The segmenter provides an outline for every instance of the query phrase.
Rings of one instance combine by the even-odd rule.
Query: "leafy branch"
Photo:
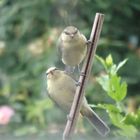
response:
[[[113,63],[113,60],[111,55],[109,55],[105,58],[107,59],[100,58],[102,57],[96,56],[96,57],[100,62],[103,66],[105,70],[105,74],[104,74],[97,78],[97,82],[101,85],[102,88],[107,94],[111,99],[115,101],[115,104],[99,104],[95,107],[101,108],[106,110],[112,123],[115,127],[119,128],[116,132],[115,130],[115,134],[127,137],[128,138],[134,138],[136,135],[138,131],[135,124],[134,121],[132,123],[132,120],[135,120],[133,115],[127,113],[124,106],[122,100],[126,97],[127,93],[127,83],[124,81],[122,79],[117,73],[120,68],[127,62],[127,59],[121,62],[117,65]],[[127,121],[131,119],[131,121]],[[140,115],[139,118],[140,120]],[[137,116],[138,118],[138,115]]]

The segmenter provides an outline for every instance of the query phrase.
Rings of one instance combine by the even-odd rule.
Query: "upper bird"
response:
[[[65,28],[61,34],[59,38],[58,43],[57,45],[61,55],[62,61],[66,66],[66,71],[68,72],[72,72],[70,71],[76,67],[74,66],[80,66],[78,65],[82,62],[86,55],[87,51],[87,40],[85,36],[81,33],[80,32],[76,27],[72,26],[69,26]]]
[[[69,112],[72,104],[76,89],[76,84],[75,80],[71,78],[68,74],[65,73],[65,71],[62,71],[54,67],[52,67],[48,69],[46,73],[47,75],[47,88],[49,96],[58,106],[64,110],[64,111]],[[94,125],[96,129],[100,134],[104,136],[105,135],[109,132],[109,128],[108,127],[101,119],[90,107],[87,102],[86,98],[84,97],[81,108],[80,113],[84,116]]]

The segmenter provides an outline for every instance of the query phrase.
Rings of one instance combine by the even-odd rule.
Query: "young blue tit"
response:
[[[47,77],[47,88],[49,96],[58,106],[64,110],[64,111],[69,112],[72,104],[76,89],[76,81],[72,79],[69,75],[67,75],[65,71],[62,71],[54,67],[52,67],[48,69],[46,73]],[[108,126],[101,119],[90,107],[87,102],[86,98],[84,97],[82,105],[80,112],[83,116],[87,118],[93,125],[97,131],[98,132],[102,135],[105,136],[109,131],[110,130]]]
[[[66,67],[66,71],[69,73],[72,73],[77,65],[79,69],[79,64],[82,62],[85,57],[87,53],[87,40],[85,36],[81,33],[80,32],[76,27],[72,26],[69,26],[65,28],[61,34],[59,38],[57,46],[59,51],[61,55],[62,62],[64,63]]]

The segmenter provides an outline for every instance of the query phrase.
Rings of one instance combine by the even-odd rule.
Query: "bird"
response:
[[[62,32],[59,38],[57,43],[57,47],[59,51],[60,56],[63,63],[66,67],[65,68],[66,72],[71,73],[73,73],[75,69],[76,66],[78,66],[78,70],[80,71],[79,65],[84,59],[87,53],[88,43],[88,42],[85,36],[74,26],[67,26]]]
[[[61,70],[55,67],[51,67],[46,71],[47,81],[47,89],[49,97],[64,111],[67,113],[69,112],[73,101],[76,89],[76,81],[64,71]],[[108,134],[110,130],[106,123],[92,110],[88,103],[86,99],[86,97],[84,97],[83,100],[80,112],[82,116],[86,117],[91,123],[97,131],[97,132],[103,136],[107,135]]]

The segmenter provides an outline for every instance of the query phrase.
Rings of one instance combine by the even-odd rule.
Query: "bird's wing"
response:
[[[60,38],[62,37],[59,37],[56,47],[57,47],[57,51],[60,59],[62,56],[62,50],[63,46],[62,48],[63,42],[62,44],[63,40]]]
[[[87,39],[82,33],[81,36],[85,42],[86,44],[87,40]]]
[[[88,50],[90,45],[90,41],[88,40],[87,39],[82,33],[81,36],[85,42],[86,49],[85,54],[87,55]]]

